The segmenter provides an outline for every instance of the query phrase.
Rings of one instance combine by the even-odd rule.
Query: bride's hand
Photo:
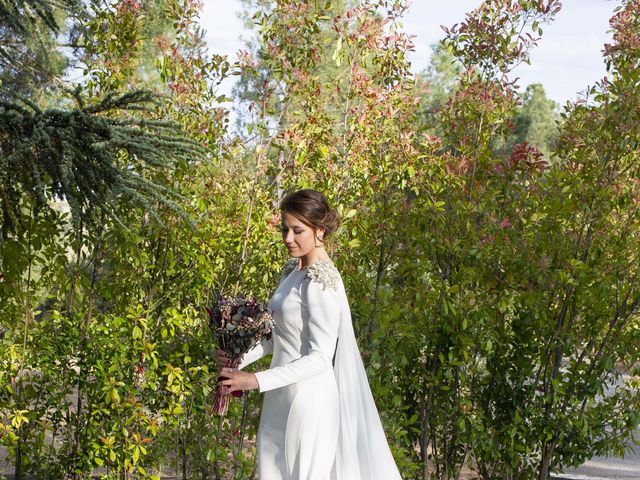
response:
[[[231,362],[231,360],[228,355],[227,353],[220,349],[217,349],[216,361],[218,368],[219,369],[230,366]]]
[[[230,393],[234,391],[258,389],[259,385],[255,374],[246,372],[228,367],[226,367],[221,369],[220,376],[224,378],[224,380],[219,381],[218,384],[227,387],[227,392]]]

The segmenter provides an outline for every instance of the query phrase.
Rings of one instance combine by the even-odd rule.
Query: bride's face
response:
[[[290,213],[284,212],[282,215],[282,224],[281,229],[284,242],[288,249],[290,256],[295,257],[303,257],[315,249],[318,241],[316,237],[316,233],[313,228],[307,225]]]

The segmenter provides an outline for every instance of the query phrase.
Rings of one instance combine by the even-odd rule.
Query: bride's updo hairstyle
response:
[[[321,227],[325,229],[323,240],[325,240],[337,230],[341,223],[340,218],[336,210],[330,207],[325,196],[321,193],[312,189],[304,189],[287,194],[281,202],[280,207],[282,213],[288,213],[296,217],[302,222],[315,230]]]

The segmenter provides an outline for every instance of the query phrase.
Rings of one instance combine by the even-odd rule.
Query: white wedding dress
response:
[[[272,351],[273,355],[270,369],[256,373],[260,392],[265,392],[258,436],[258,463],[260,480],[399,480],[400,476],[389,448],[370,390],[351,324],[351,316],[345,290],[339,274],[330,261],[317,261],[306,269],[298,269],[295,258],[286,267],[279,285],[269,304],[274,316],[275,326],[271,341],[264,341],[246,354],[240,365],[241,369]]]

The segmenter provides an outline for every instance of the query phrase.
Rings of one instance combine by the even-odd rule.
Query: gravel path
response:
[[[631,453],[623,459],[607,457],[597,457],[593,459],[576,469],[567,470],[565,473],[570,474],[567,478],[577,479],[584,478],[597,478],[617,480],[618,479],[633,480],[640,480],[640,448],[637,448],[635,453]]]

